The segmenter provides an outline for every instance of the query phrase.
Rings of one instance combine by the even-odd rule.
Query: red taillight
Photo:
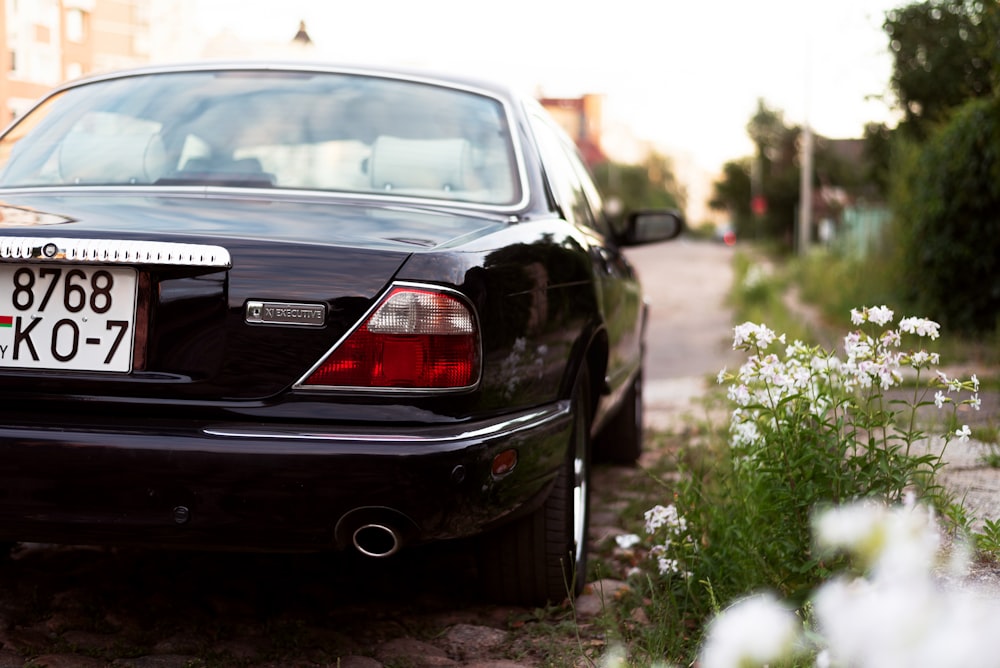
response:
[[[306,386],[436,389],[469,387],[477,382],[480,368],[478,329],[470,308],[461,300],[449,294],[411,287],[394,288],[369,317],[318,366],[302,384]]]

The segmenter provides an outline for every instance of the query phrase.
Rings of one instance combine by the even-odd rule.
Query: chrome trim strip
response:
[[[460,210],[490,215],[515,216],[522,210],[530,198],[527,194],[516,204],[491,204],[449,199],[390,194],[386,191],[377,192],[317,190],[277,187],[260,188],[250,187],[191,185],[70,185],[49,185],[0,187],[0,194],[35,194],[42,192],[54,194],[103,193],[137,196],[196,196],[200,198],[231,198],[235,193],[245,198],[276,200],[292,198],[332,199],[338,201],[358,200],[368,202],[387,203],[399,208],[412,207],[424,207],[442,211]]]
[[[542,426],[563,418],[569,414],[570,402],[563,401],[548,408],[542,409],[497,422],[493,422],[480,427],[452,434],[428,436],[415,433],[411,434],[369,433],[344,431],[330,432],[309,431],[290,429],[281,430],[263,425],[256,429],[246,428],[236,428],[232,429],[207,427],[201,431],[206,435],[230,438],[253,439],[291,439],[339,442],[349,441],[371,443],[417,443],[421,444],[453,442],[502,435],[505,439],[518,432]]]
[[[173,265],[230,268],[232,264],[229,252],[223,247],[212,245],[112,239],[85,239],[42,237],[14,237],[2,236],[0,240],[0,261],[21,261],[26,260],[55,261],[62,260],[80,263]]]

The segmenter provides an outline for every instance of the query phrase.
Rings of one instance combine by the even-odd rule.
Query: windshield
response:
[[[496,99],[476,93],[429,84],[369,76],[289,71],[230,70],[152,74],[100,81],[65,90],[38,106],[0,139],[0,187],[118,185],[265,187],[411,196],[497,205],[515,204],[522,194],[504,105]]]

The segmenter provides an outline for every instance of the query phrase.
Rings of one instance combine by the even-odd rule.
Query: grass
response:
[[[835,331],[842,331],[850,326],[850,309],[863,305],[886,305],[901,314],[933,317],[933,314],[915,313],[896,293],[891,267],[885,263],[871,260],[861,261],[842,257],[823,249],[816,249],[804,257],[793,257],[782,264],[781,281],[786,285],[794,285],[798,290],[802,301],[814,307],[821,316],[823,322]],[[953,364],[960,364],[983,369],[1000,369],[1000,329],[990,335],[974,338],[944,329],[946,334],[931,349]],[[987,385],[993,389],[1000,389],[1000,377],[994,374]]]

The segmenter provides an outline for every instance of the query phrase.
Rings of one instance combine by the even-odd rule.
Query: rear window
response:
[[[0,187],[122,185],[259,187],[395,195],[497,205],[515,204],[521,197],[519,176],[505,106],[496,98],[473,92],[413,81],[348,74],[243,70],[152,74],[95,82],[66,90],[44,101],[0,139]]]

